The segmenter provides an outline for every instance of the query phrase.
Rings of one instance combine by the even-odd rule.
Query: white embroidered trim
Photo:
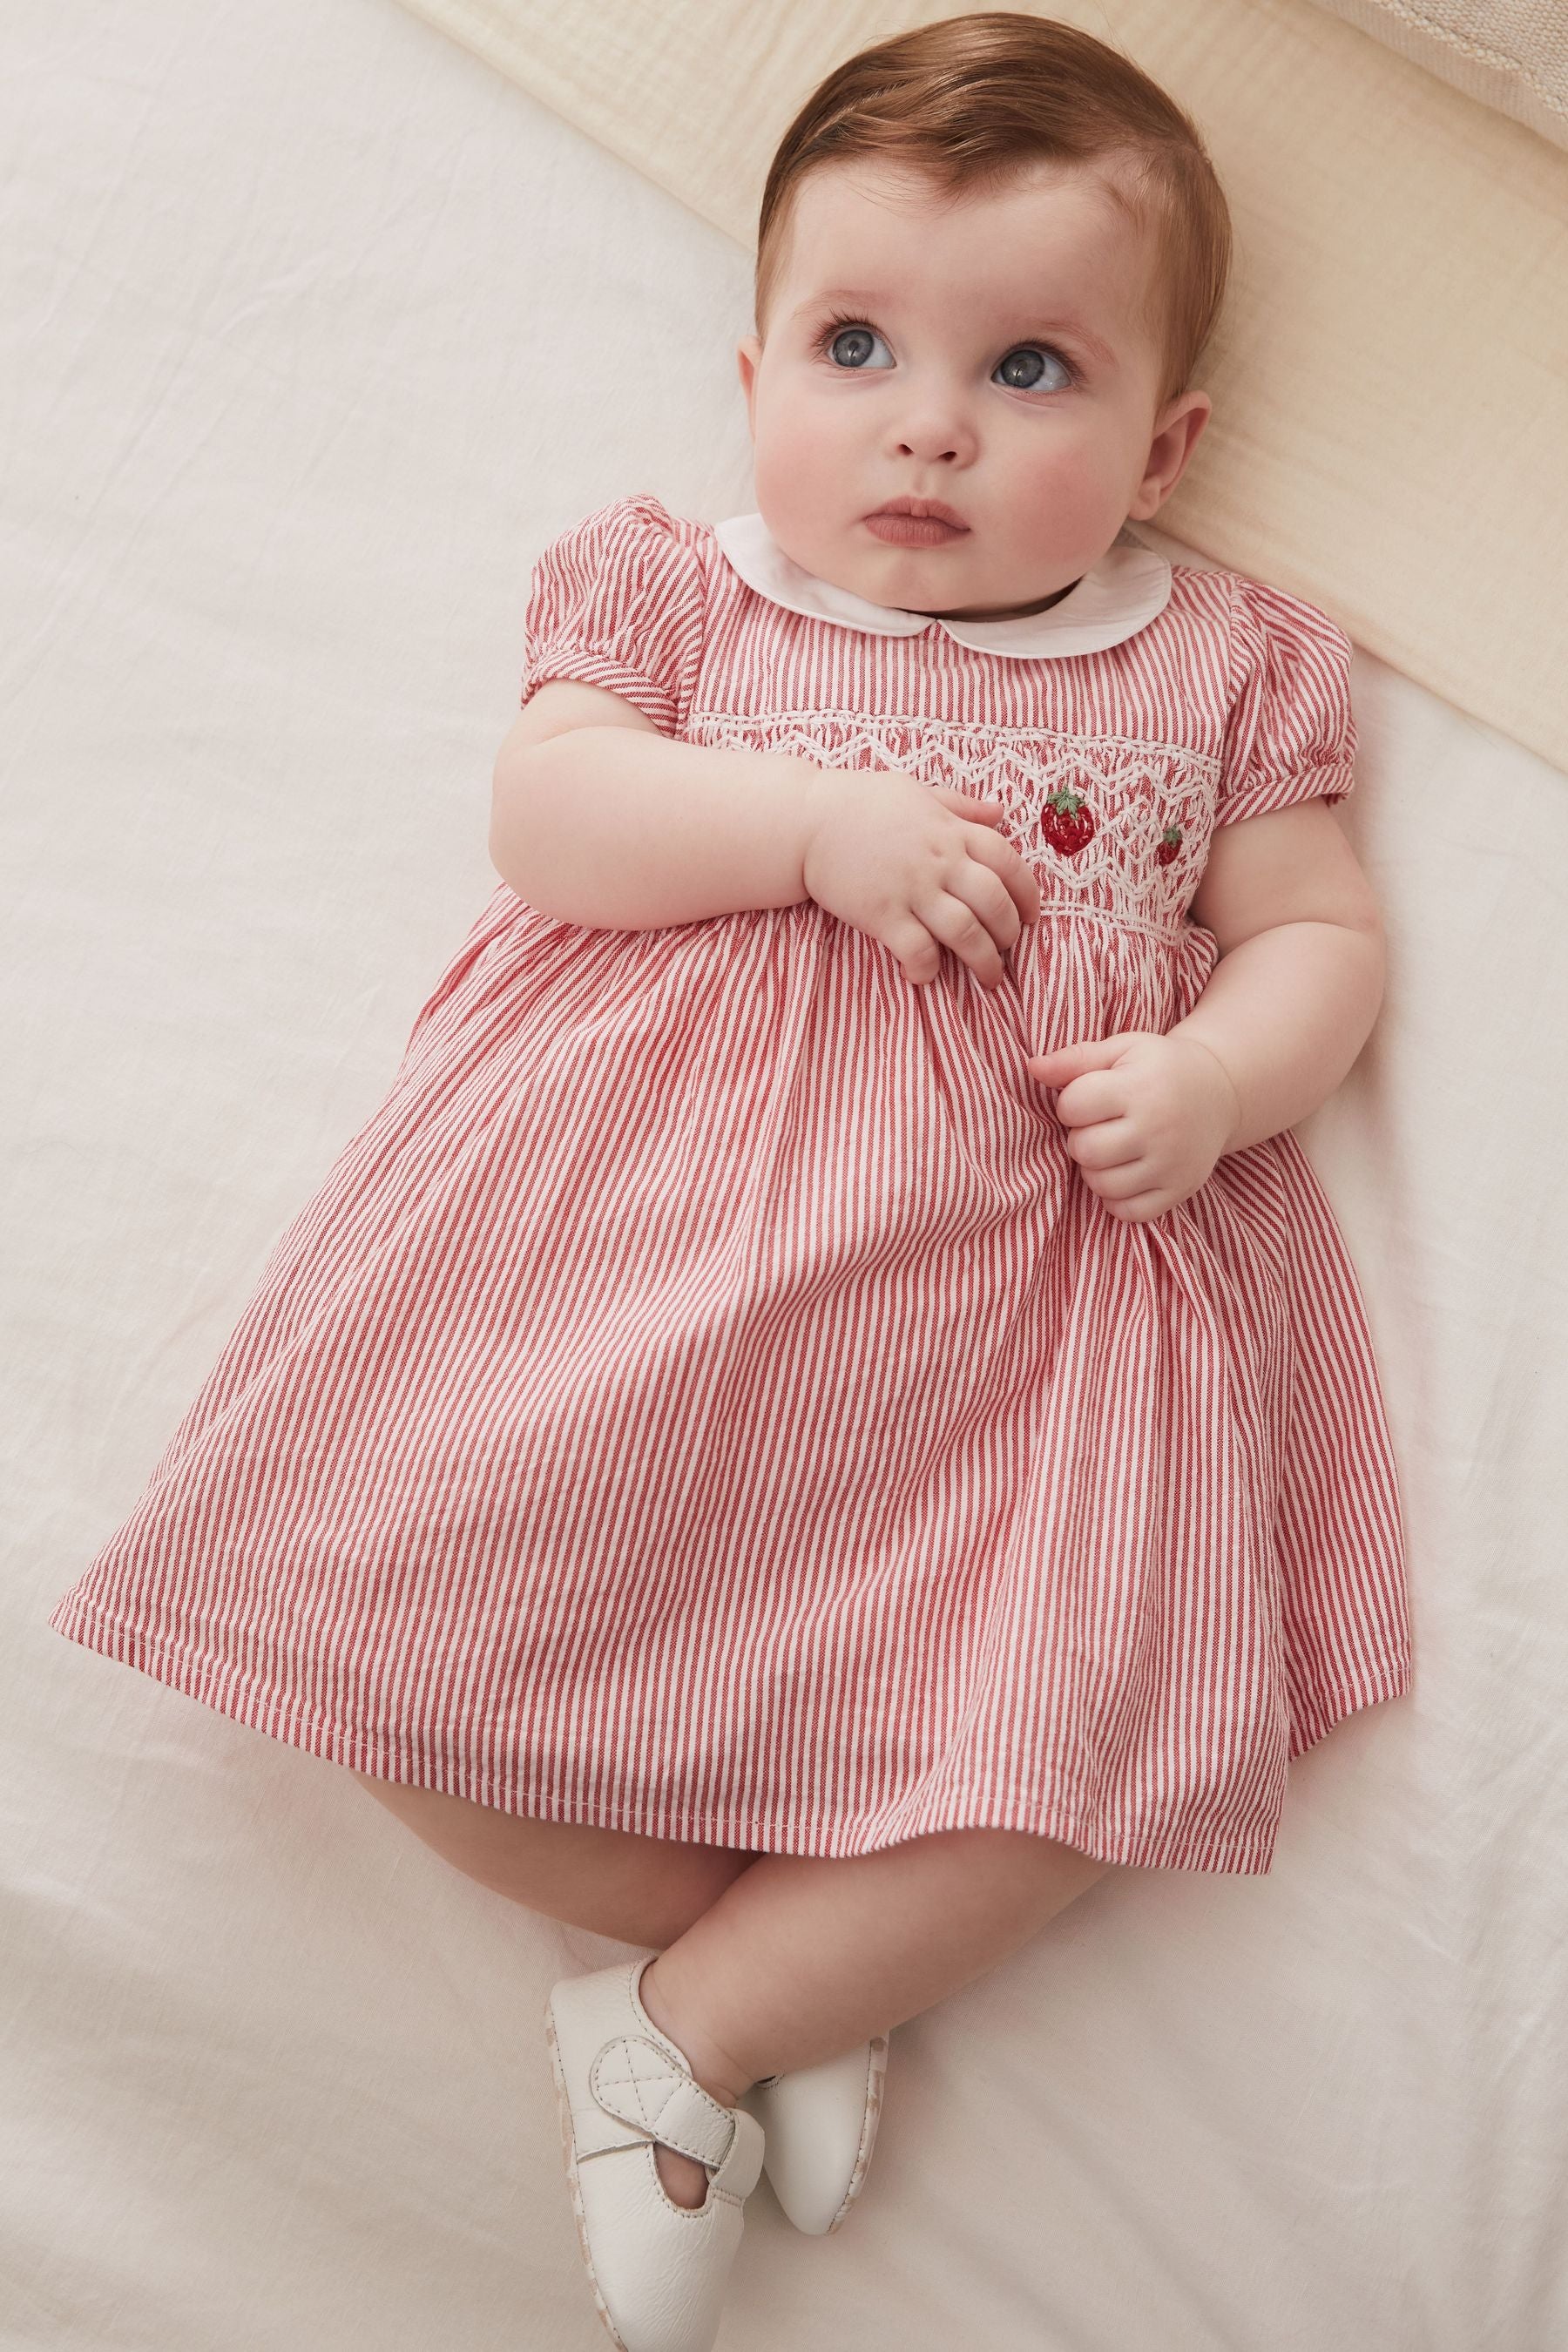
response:
[[[1206,863],[1220,771],[1219,760],[1189,748],[1109,736],[1079,737],[1026,728],[815,709],[747,715],[693,709],[687,730],[691,741],[805,757],[827,769],[882,766],[1002,803],[1005,835],[1042,882],[1042,909],[1098,915],[1122,926],[1169,940],[1186,931],[1185,914]],[[1059,849],[1045,830],[1047,801],[1064,786],[1081,796],[1094,828],[1077,850]],[[1168,863],[1157,858],[1167,827],[1181,835]]]

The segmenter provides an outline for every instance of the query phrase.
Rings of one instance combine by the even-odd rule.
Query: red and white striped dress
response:
[[[1064,604],[1053,657],[985,651],[983,630],[900,614],[892,635],[794,608],[743,578],[714,531],[639,495],[607,505],[546,548],[530,590],[524,698],[547,677],[607,686],[681,739],[793,751],[834,767],[889,766],[997,797],[1044,897],[992,994],[952,953],[918,987],[886,947],[807,901],[644,931],[579,928],[496,887],[419,1013],[387,1095],[273,1247],[248,1303],[133,1509],[48,1619],[58,1632],[318,1757],[519,1813],[757,1850],[844,1857],[965,1825],[1041,1832],[1110,1863],[1254,1874],[1270,1868],[1289,1760],[1352,1712],[1406,1690],[1411,1670],[1399,1488],[1362,1292],[1331,1208],[1292,1131],[1226,1156],[1192,1197],[1146,1223],[1115,1218],[1086,1183],[1026,1057],[1061,1045],[1181,1020],[1213,971],[1218,942],[1185,917],[1214,825],[1353,786],[1348,638],[1315,607],[1237,573],[1173,565],[1156,611],[1114,642],[1079,652]],[[1071,856],[1040,832],[1042,802],[1065,782],[1084,798],[1095,829]]]

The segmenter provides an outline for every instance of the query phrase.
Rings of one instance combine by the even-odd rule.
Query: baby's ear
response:
[[[1177,486],[1212,413],[1213,403],[1206,392],[1192,391],[1174,397],[1156,416],[1145,475],[1129,512],[1129,520],[1150,521]]]
[[[755,373],[762,354],[762,344],[755,333],[742,339],[737,348],[738,369],[742,389],[747,404],[749,420],[754,428]]]

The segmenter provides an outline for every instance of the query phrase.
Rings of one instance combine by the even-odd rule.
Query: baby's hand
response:
[[[1070,1131],[1067,1148],[1110,1213],[1131,1223],[1154,1218],[1200,1188],[1225,1150],[1240,1118],[1240,1101],[1229,1076],[1209,1048],[1190,1037],[1135,1031],[1068,1045],[1028,1060],[1029,1076],[1057,1089],[1056,1116]]]

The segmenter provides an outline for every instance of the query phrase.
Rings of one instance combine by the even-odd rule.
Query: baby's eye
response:
[[[999,364],[997,374],[1006,372],[1006,380],[1012,388],[1028,390],[1039,389],[1038,363],[1043,358],[1060,373],[1062,383],[1047,388],[1062,389],[1073,380],[1074,372],[1068,362],[1047,346],[1027,344],[1016,347]]]
[[[846,363],[847,369],[859,370],[863,368],[869,345],[883,341],[873,330],[858,322],[831,324],[821,341],[831,361],[842,345],[847,354]],[[884,352],[889,348],[882,342]]]
[[[1045,382],[1046,390],[1064,390],[1076,380],[1076,372],[1063,357],[1047,345],[1025,344],[1008,352],[995,372],[1013,389],[1029,391],[1040,389],[1045,362],[1058,372],[1058,382]],[[819,338],[817,347],[838,372],[867,372],[872,347],[879,344],[886,353],[889,348],[878,332],[859,321],[831,322]]]

